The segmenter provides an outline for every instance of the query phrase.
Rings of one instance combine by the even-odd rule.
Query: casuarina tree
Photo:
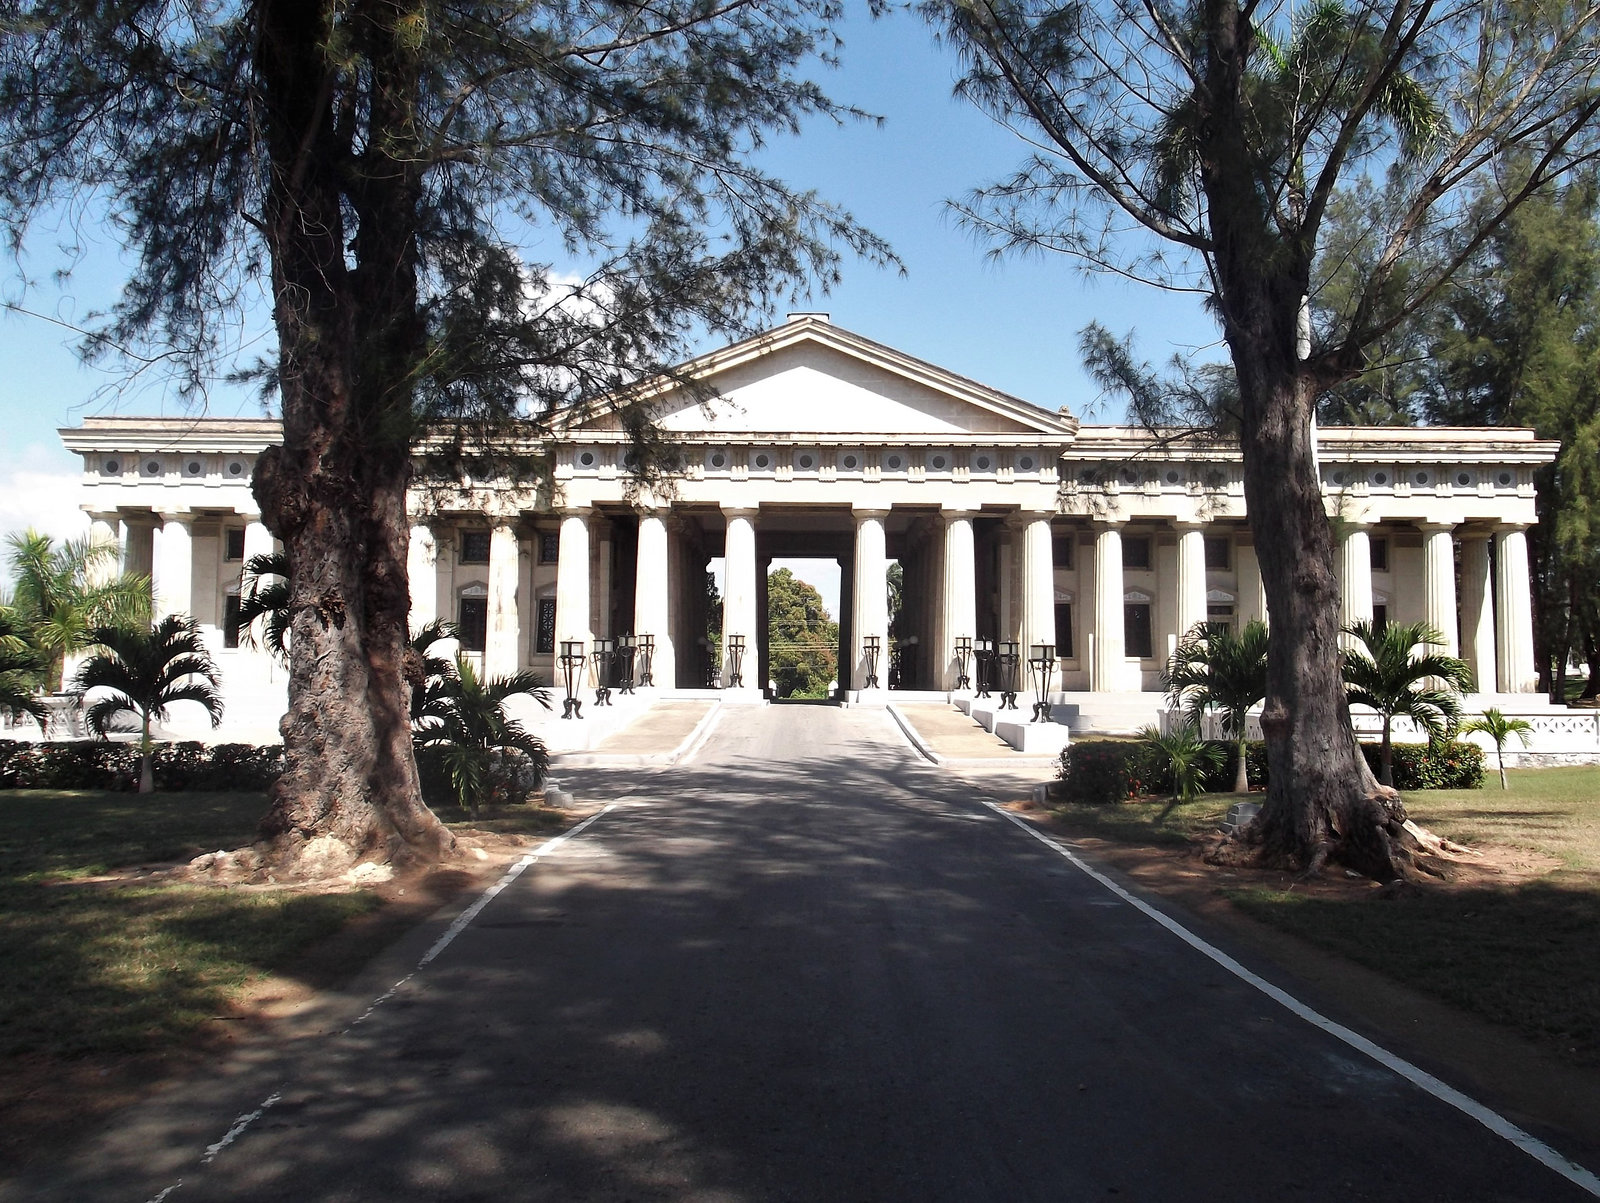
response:
[[[887,252],[839,211],[764,174],[751,151],[810,116],[850,117],[799,72],[830,51],[834,1],[564,0],[261,0],[197,6],[172,0],[20,0],[0,13],[0,215],[22,247],[40,217],[103,207],[130,247],[131,278],[89,347],[122,349],[176,367],[182,389],[196,394],[237,332],[227,318],[269,304],[276,348],[257,374],[281,405],[283,444],[260,457],[252,483],[264,520],[288,557],[290,671],[284,772],[273,789],[260,852],[277,873],[292,873],[306,844],[341,844],[351,858],[434,859],[452,839],[420,799],[406,689],[408,496],[415,465],[523,486],[529,508],[549,497],[539,437],[551,410],[628,387],[677,360],[698,332],[737,332],[785,294],[834,278],[839,254]],[[663,465],[646,400],[622,406],[633,472],[647,479]]]
[[[1313,417],[1318,396],[1362,370],[1370,350],[1443,287],[1484,240],[1537,189],[1593,160],[1600,99],[1599,13],[1585,4],[1350,0],[1258,4],[1235,0],[1084,0],[927,0],[922,10],[966,58],[963,92],[1021,135],[1033,152],[1015,176],[974,194],[960,210],[1003,249],[1061,251],[1088,267],[1201,293],[1219,322],[1235,374],[1245,496],[1272,623],[1268,689],[1262,717],[1271,781],[1262,814],[1243,834],[1253,856],[1316,871],[1331,857],[1379,879],[1410,873],[1417,845],[1397,795],[1377,785],[1356,746],[1341,678],[1335,546],[1315,455]],[[1319,239],[1335,198],[1366,180],[1373,191],[1366,215],[1378,250],[1340,308],[1311,331],[1305,325]],[[1452,234],[1450,254],[1431,253],[1445,230]]]

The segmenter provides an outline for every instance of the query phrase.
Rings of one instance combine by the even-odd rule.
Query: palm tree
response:
[[[1190,723],[1196,726],[1206,710],[1220,711],[1227,736],[1236,742],[1237,756],[1234,793],[1249,792],[1246,744],[1248,710],[1266,698],[1268,626],[1254,619],[1236,634],[1231,627],[1200,623],[1192,629],[1170,657],[1164,676],[1169,705],[1183,708]]]
[[[1192,721],[1164,736],[1155,726],[1148,726],[1139,733],[1143,744],[1154,751],[1167,773],[1172,784],[1172,804],[1188,803],[1198,794],[1206,772],[1219,768],[1222,762],[1223,750],[1219,745],[1201,739],[1197,724]]]
[[[46,725],[48,713],[43,703],[35,694],[41,677],[41,658],[27,638],[28,630],[15,609],[0,601],[0,709],[29,714],[39,722],[41,729]]]
[[[443,748],[458,804],[478,819],[480,798],[495,791],[497,775],[515,771],[515,760],[526,755],[537,783],[548,771],[548,753],[543,742],[505,714],[504,702],[513,695],[528,694],[548,710],[550,696],[539,675],[526,671],[488,681],[481,680],[469,660],[457,656],[455,675],[438,678],[431,684],[420,714],[414,720],[418,745]]]
[[[1531,743],[1532,725],[1526,720],[1518,718],[1508,718],[1497,707],[1484,709],[1482,716],[1462,725],[1460,729],[1462,734],[1481,733],[1489,736],[1495,746],[1502,789],[1508,790],[1508,779],[1504,759],[1504,746],[1512,734],[1518,735],[1525,750]]]
[[[138,629],[150,622],[150,578],[139,574],[115,573],[118,551],[114,543],[93,541],[87,536],[58,543],[50,536],[31,529],[10,536],[14,607],[29,629],[32,642],[46,657],[44,684],[51,692],[62,689],[66,657],[96,641],[91,636],[97,627],[115,625]]]
[[[290,616],[289,567],[287,553],[277,551],[253,555],[243,564],[237,623],[241,641],[252,647],[261,646],[282,663],[288,663],[287,640]],[[255,628],[259,622],[261,629],[258,636]]]
[[[197,621],[189,617],[170,614],[148,629],[136,630],[107,625],[93,630],[90,641],[104,649],[88,658],[79,669],[74,686],[83,692],[98,689],[110,691],[88,707],[86,718],[92,731],[104,738],[113,715],[129,713],[139,716],[141,763],[139,793],[153,792],[153,745],[150,734],[151,720],[164,720],[171,704],[189,700],[204,706],[214,728],[220,724],[223,708],[216,667],[202,641]]]
[[[424,716],[430,699],[444,695],[440,692],[450,687],[456,674],[454,662],[432,652],[433,647],[440,642],[459,638],[456,624],[440,619],[434,619],[412,634],[405,670],[407,679],[411,686],[411,718],[414,724]]]
[[[1461,715],[1459,693],[1471,687],[1471,673],[1466,661],[1426,649],[1444,646],[1443,635],[1426,623],[1388,624],[1381,628],[1364,619],[1346,628],[1359,646],[1344,651],[1342,669],[1350,702],[1368,705],[1383,717],[1379,781],[1386,786],[1393,786],[1392,722],[1395,717],[1408,717],[1427,733],[1430,743],[1454,736]]]

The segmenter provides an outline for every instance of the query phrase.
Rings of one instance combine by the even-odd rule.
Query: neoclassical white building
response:
[[[765,581],[773,558],[832,558],[841,565],[841,685],[870,697],[868,648],[878,641],[877,679],[889,683],[886,568],[898,559],[905,577],[896,680],[906,690],[951,692],[957,683],[959,640],[987,638],[1054,647],[1059,693],[1153,704],[1164,660],[1182,633],[1201,621],[1240,623],[1266,615],[1235,448],[1179,440],[1159,448],[1138,428],[1084,425],[1068,412],[1042,409],[808,315],[685,364],[684,372],[716,389],[717,400],[705,405],[665,382],[655,396],[662,426],[680,446],[687,470],[659,495],[629,497],[621,421],[604,407],[557,427],[555,497],[486,484],[446,498],[416,493],[410,560],[413,627],[437,616],[458,622],[464,650],[492,674],[530,667],[557,681],[560,643],[647,634],[654,640],[653,684],[664,691],[720,686],[726,697],[757,696],[766,673]],[[1534,471],[1558,450],[1525,429],[1330,428],[1319,435],[1328,511],[1339,516],[1344,617],[1429,621],[1472,667],[1483,695],[1527,695],[1535,689],[1526,529],[1535,521]],[[280,436],[271,420],[93,419],[60,433],[84,464],[82,502],[99,536],[119,541],[125,567],[151,573],[159,612],[191,612],[203,625],[234,695],[281,700],[282,675],[260,651],[239,647],[234,623],[242,562],[273,545],[248,488],[255,456]],[[706,663],[706,566],[724,557],[723,662]],[[746,645],[736,682],[731,637]]]

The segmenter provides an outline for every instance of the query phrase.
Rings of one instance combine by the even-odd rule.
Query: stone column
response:
[[[1537,690],[1532,638],[1531,580],[1526,538],[1526,525],[1507,525],[1498,528],[1496,540],[1496,624],[1498,691],[1506,693],[1531,693]]]
[[[1341,589],[1340,621],[1343,628],[1362,621],[1370,623],[1373,619],[1370,535],[1370,526],[1352,523],[1347,527],[1341,549],[1339,581]],[[1349,643],[1349,637],[1341,636],[1341,645]]]
[[[1019,680],[1026,674],[1026,661],[1034,644],[1055,644],[1054,579],[1053,548],[1050,513],[1030,512],[1021,516],[1022,571],[1021,576],[1019,638],[1019,654],[1023,662]]]
[[[672,687],[675,682],[675,658],[672,615],[676,590],[683,582],[673,579],[667,526],[662,511],[645,510],[639,516],[635,581],[634,636],[649,634],[655,639],[651,678],[659,686]]]
[[[970,511],[962,509],[945,509],[943,513],[945,521],[940,636],[935,675],[935,688],[952,689],[959,674],[955,649],[956,639],[964,637],[970,641],[976,637],[976,598],[975,545]],[[969,655],[968,674],[971,678],[976,670]]]
[[[418,630],[438,618],[437,548],[431,528],[424,524],[413,524],[410,530],[407,567],[411,606],[409,624],[412,630]],[[249,530],[247,526],[246,539],[248,559]]]
[[[190,515],[163,514],[155,560],[154,618],[158,620],[172,614],[188,614],[192,612],[193,545]]]
[[[1090,690],[1097,692],[1119,692],[1123,690],[1126,665],[1124,630],[1124,589],[1120,527],[1106,523],[1096,528],[1094,560],[1094,578],[1093,643],[1090,661]]]
[[[1490,565],[1489,540],[1480,534],[1462,539],[1462,561],[1463,655],[1472,670],[1478,693],[1491,694],[1498,692],[1493,598]]]
[[[1205,557],[1205,540],[1202,525],[1185,523],[1178,525],[1178,568],[1176,617],[1177,638],[1180,643],[1187,638],[1196,625],[1205,622],[1208,616]]]
[[[513,518],[496,518],[490,537],[490,555],[488,571],[487,626],[484,659],[484,679],[514,675],[520,668],[519,636],[520,632],[517,593],[520,571],[519,542]]]
[[[118,514],[112,513],[92,513],[89,534],[91,546],[112,546],[116,554],[105,553],[91,565],[88,575],[89,583],[96,585],[105,585],[117,576],[122,566],[121,520]]]
[[[1424,571],[1425,621],[1442,634],[1444,640],[1443,653],[1457,657],[1460,649],[1456,599],[1453,524],[1419,523],[1418,527],[1424,534]]]
[[[730,652],[732,636],[744,636],[745,649],[741,666],[742,688],[759,689],[765,685],[759,678],[756,538],[754,523],[759,511],[754,508],[725,508],[726,530],[724,554],[725,564],[723,606],[722,684],[725,689],[733,687],[733,666]]]
[[[560,526],[556,594],[556,656],[560,655],[562,641],[580,640],[587,655],[592,635],[590,624],[590,547],[589,510],[565,510]]]
[[[877,668],[878,687],[886,686],[888,667],[888,628],[886,535],[884,525],[887,510],[852,510],[856,527],[852,606],[851,670],[849,676],[849,687],[858,690],[867,688],[866,638],[877,637],[880,649]]]

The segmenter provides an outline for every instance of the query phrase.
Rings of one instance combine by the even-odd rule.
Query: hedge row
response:
[[[137,744],[91,740],[38,743],[0,740],[0,788],[137,790],[140,760]],[[181,742],[157,744],[152,761],[157,789],[167,791],[253,791],[266,789],[283,770],[282,746]]]
[[[1173,786],[1158,749],[1139,741],[1089,740],[1072,744],[1061,753],[1059,796],[1068,801],[1093,804],[1118,803],[1131,798],[1169,793]],[[1476,744],[1454,742],[1439,744],[1395,744],[1393,748],[1394,781],[1400,791],[1432,789],[1480,789],[1484,779],[1484,754]],[[1205,774],[1201,785],[1205,792],[1231,792],[1236,777],[1236,744],[1220,741],[1225,753],[1221,767]],[[1252,788],[1262,788],[1267,784],[1268,772],[1265,744],[1258,741],[1246,744],[1247,767]],[[1378,772],[1380,751],[1377,745],[1361,745],[1375,776]]]

